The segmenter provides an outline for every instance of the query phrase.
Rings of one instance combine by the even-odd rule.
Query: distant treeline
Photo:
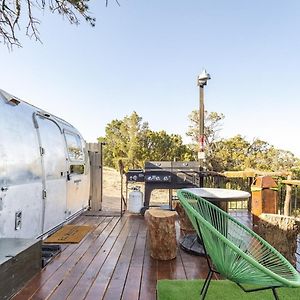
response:
[[[168,134],[165,130],[158,131],[154,131],[150,129],[148,122],[144,122],[140,116],[135,112],[121,120],[114,120],[107,124],[105,131],[105,136],[98,138],[99,142],[105,142],[104,153],[104,165],[118,169],[121,160],[126,169],[130,169],[143,168],[145,161],[171,161],[169,160],[186,161],[197,160],[199,128],[199,111],[193,111],[189,116],[190,124],[187,135],[191,137],[192,143],[187,145],[183,144],[182,137],[178,134]],[[225,115],[214,112],[209,113],[205,111],[205,126],[206,148],[205,146],[206,157],[205,164],[207,169],[219,172],[230,170],[243,170],[250,168],[265,171],[298,170],[300,165],[299,160],[294,154],[289,151],[278,149],[266,142],[259,139],[248,141],[240,135],[225,139],[220,137],[221,123]]]

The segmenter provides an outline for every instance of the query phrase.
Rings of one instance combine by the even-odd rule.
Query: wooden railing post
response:
[[[286,192],[284,204],[284,215],[287,216],[289,215],[290,211],[290,205],[292,194],[292,185],[290,184],[286,184]],[[288,175],[287,180],[291,180],[292,178],[292,176],[290,175]]]
[[[90,210],[93,211],[98,211],[102,210],[102,187],[103,181],[102,174],[102,158],[101,147],[100,143],[89,143],[87,144],[90,161],[90,197],[89,195],[90,203]]]

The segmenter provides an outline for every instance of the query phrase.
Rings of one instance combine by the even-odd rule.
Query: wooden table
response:
[[[214,188],[186,188],[182,189],[214,203],[215,205],[220,206],[220,203],[224,202],[237,201],[241,201],[248,200],[250,196],[251,196],[249,192],[237,190],[230,189]],[[180,243],[181,248],[187,252],[196,255],[204,255],[204,251],[203,249],[202,242],[197,234],[188,234],[190,235],[185,235]]]
[[[230,189],[214,188],[185,188],[187,189],[182,189],[189,192],[195,195],[203,198],[212,202],[222,202],[237,201],[241,201],[248,200],[250,196],[251,196],[249,192],[237,190]]]

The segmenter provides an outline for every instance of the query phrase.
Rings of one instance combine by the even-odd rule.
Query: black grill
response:
[[[154,189],[177,189],[191,187],[199,187],[201,174],[202,174],[199,170],[199,162],[194,161],[190,162],[157,161],[145,162],[145,191],[144,206],[149,208],[151,193]]]
[[[145,182],[144,195],[144,212],[150,205],[151,192],[156,189],[177,189],[195,187],[201,187],[200,185],[201,179],[205,179],[204,186],[220,186],[220,180],[223,176],[219,173],[208,171],[200,171],[199,162],[195,161],[184,162],[184,161],[150,161],[145,163],[145,167],[144,170],[129,170],[126,174],[127,183],[141,182]],[[169,207],[171,207],[171,197],[169,197]]]
[[[149,208],[151,194],[154,189],[178,189],[192,187],[200,187],[200,178],[206,176],[207,176],[208,172],[200,172],[199,164],[200,163],[196,161],[188,162],[179,161],[181,162],[167,161],[150,161],[145,163],[145,167],[144,170],[129,170],[126,174],[127,183],[130,182],[145,182],[144,199],[144,204],[145,208]],[[170,203],[171,206],[171,199],[169,199]]]
[[[144,182],[145,180],[144,175],[145,177],[144,171],[140,169],[135,169],[137,170],[129,170],[126,174],[126,178],[127,182]]]

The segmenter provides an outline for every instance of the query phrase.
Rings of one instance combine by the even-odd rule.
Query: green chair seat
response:
[[[180,201],[199,236],[202,238],[205,250],[215,268],[210,271],[219,273],[226,278],[238,284],[252,284],[262,286],[273,289],[275,299],[279,299],[274,289],[278,287],[300,287],[300,275],[288,261],[274,248],[263,239],[250,229],[210,202],[184,189],[177,192]],[[212,274],[208,274],[210,278]],[[208,284],[210,280],[208,277]]]

